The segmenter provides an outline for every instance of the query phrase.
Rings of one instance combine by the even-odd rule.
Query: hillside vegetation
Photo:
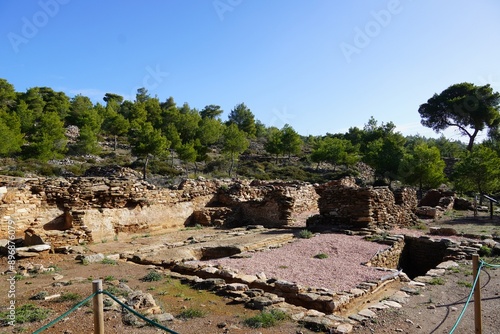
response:
[[[106,93],[101,103],[93,103],[89,97],[78,95],[71,97],[47,87],[34,87],[19,93],[6,79],[0,79],[0,174],[16,176],[81,176],[91,166],[118,165],[135,169],[151,182],[165,185],[174,184],[182,177],[232,177],[295,180],[322,182],[348,175],[359,177],[360,182],[381,185],[407,184],[424,190],[446,184],[462,192],[496,193],[500,190],[499,94],[466,83],[455,85],[416,108],[421,115],[423,124],[439,131],[454,125],[469,139],[467,144],[442,137],[437,139],[418,136],[403,136],[392,122],[381,123],[371,116],[363,128],[351,127],[346,133],[326,134],[322,136],[302,136],[287,124],[280,129],[268,126],[257,120],[249,107],[244,103],[236,104],[225,121],[219,117],[224,113],[218,105],[209,104],[200,110],[190,107],[188,103],[178,105],[171,96],[162,102],[158,97],[152,97],[145,88],[139,88],[134,101],[125,100],[121,95]],[[461,102],[459,96],[480,99],[475,108],[463,108],[455,113]],[[473,143],[480,130],[488,130],[489,138],[482,143]],[[445,96],[453,103],[446,108]],[[482,100],[487,100],[483,109]]]

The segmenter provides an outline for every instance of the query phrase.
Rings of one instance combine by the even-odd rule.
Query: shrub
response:
[[[314,258],[319,259],[325,259],[329,257],[327,254],[323,253],[318,253],[320,254],[316,254],[314,257]]]
[[[478,252],[480,256],[490,257],[492,254],[492,249],[488,246],[486,245],[482,245]]]
[[[72,301],[79,301],[80,299],[84,299],[77,293],[73,293],[69,292],[61,295],[58,300],[59,302]]]
[[[163,277],[163,274],[160,273],[155,271],[151,271],[143,277],[142,276],[141,281],[146,282],[160,281]]]
[[[277,310],[272,310],[270,311],[263,311],[259,314],[253,317],[245,319],[244,322],[245,325],[252,328],[268,328],[277,325],[278,323],[287,319],[287,315],[283,311]]]
[[[443,278],[439,277],[435,277],[431,279],[428,284],[433,285],[444,285],[444,283],[445,283]]]
[[[46,319],[50,313],[50,310],[35,305],[33,304],[29,303],[15,309],[15,323],[23,323],[39,321]],[[0,314],[1,321],[4,325],[7,321],[7,315],[11,312],[7,311]]]
[[[39,292],[30,298],[32,300],[44,300],[45,298],[48,294],[46,291],[41,291]]]
[[[204,316],[205,314],[205,312],[201,310],[193,308],[188,308],[180,313],[178,316],[178,318],[186,319],[199,318]]]
[[[307,230],[301,230],[299,233],[299,238],[309,239],[310,238],[314,236],[314,235],[311,231]]]
[[[110,259],[106,257],[107,258],[105,258],[100,262],[103,264],[117,265],[117,261],[116,260]]]
[[[104,281],[107,282],[115,280],[115,277],[113,275],[109,275],[105,277],[104,276]]]
[[[473,284],[474,283],[463,281],[458,281],[457,284],[468,288],[472,288]]]

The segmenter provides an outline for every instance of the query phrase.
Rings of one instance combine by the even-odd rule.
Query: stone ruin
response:
[[[31,240],[43,240],[54,247],[127,238],[140,234],[160,234],[167,231],[193,225],[214,226],[227,228],[251,225],[261,225],[267,228],[298,226],[309,215],[320,213],[308,219],[307,226],[312,228],[318,224],[338,228],[390,228],[396,226],[410,226],[417,220],[413,213],[417,204],[416,191],[404,187],[394,192],[385,187],[359,187],[352,177],[314,186],[305,182],[225,180],[206,180],[202,178],[195,180],[185,180],[175,189],[159,188],[140,179],[140,176],[126,169],[115,167],[97,171],[99,176],[59,178],[36,178],[24,179],[0,176],[0,215],[3,221],[13,220],[16,225],[16,237],[25,239],[25,243]],[[7,224],[0,224],[0,239],[8,237]]]
[[[402,188],[392,191],[387,187],[361,187],[356,184],[356,180],[350,176],[339,180],[332,181],[315,187],[319,197],[318,205],[320,214],[309,218],[307,222],[308,228],[332,227],[353,229],[372,228],[388,229],[397,226],[411,226],[417,222],[417,218],[414,212],[418,202],[415,190],[410,188]]]
[[[38,235],[45,243],[49,243],[54,247],[92,242],[102,242],[120,237],[130,238],[135,234],[156,234],[196,224],[226,227],[257,224],[267,227],[278,227],[293,224],[297,217],[305,211],[317,211],[317,195],[312,185],[301,182],[276,182],[228,180],[185,180],[176,189],[158,188],[129,174],[124,177],[83,177],[46,179],[42,178],[23,179],[6,177],[0,177],[0,216],[3,221],[14,220],[16,228],[16,237],[22,238],[25,231],[30,235]],[[0,239],[8,237],[7,224],[0,224]],[[25,240],[36,240],[31,237]]]

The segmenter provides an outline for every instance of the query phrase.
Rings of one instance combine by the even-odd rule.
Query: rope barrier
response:
[[[457,320],[449,333],[450,334],[452,334],[458,326],[466,310],[473,295],[474,290],[480,275],[481,270],[485,263],[483,260],[480,260],[479,265],[478,272],[476,277],[473,283],[473,285],[470,292],[466,302]]]
[[[131,308],[127,305],[123,303],[110,293],[104,290],[101,292],[111,298],[120,305],[130,312],[151,325],[166,331],[169,333],[174,334],[178,334],[178,333],[167,328],[145,317],[141,314]]]
[[[66,317],[66,316],[75,311],[81,306],[96,295],[96,293],[94,293],[89,296],[77,304],[72,308],[55,319],[42,327],[34,332],[33,333],[33,334],[37,334],[49,328],[58,322]]]
[[[494,268],[494,269],[496,268],[500,268],[500,265],[490,264],[483,261],[485,267]]]
[[[37,334],[49,328],[55,324],[60,321],[83,305],[97,294],[104,294],[108,296],[116,302],[121,306],[141,319],[153,326],[161,329],[169,333],[174,334],[180,334],[176,332],[155,322],[152,320],[145,317],[141,314],[131,308],[127,305],[123,303],[110,293],[104,290],[92,294],[55,319],[34,332],[32,334]]]

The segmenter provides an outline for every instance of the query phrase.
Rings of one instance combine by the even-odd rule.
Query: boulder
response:
[[[450,236],[457,235],[458,233],[455,229],[448,227],[430,227],[430,234],[433,235],[446,236]]]
[[[415,214],[420,217],[433,218],[431,219],[439,218],[442,213],[442,210],[438,209],[437,207],[425,206],[420,206],[415,209]]]
[[[455,210],[474,210],[474,206],[472,202],[464,198],[455,198],[454,202],[453,207]]]

